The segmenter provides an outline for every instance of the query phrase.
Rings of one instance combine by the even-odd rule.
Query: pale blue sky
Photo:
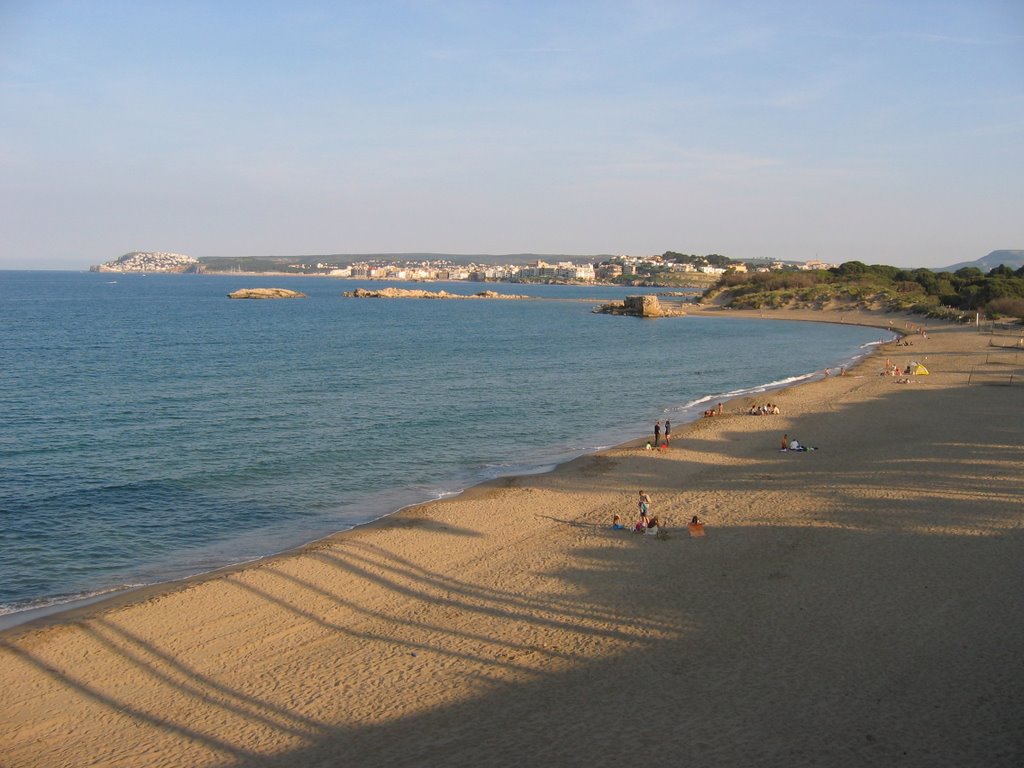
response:
[[[424,251],[463,253],[719,253],[738,258],[857,260],[903,266],[941,266],[1024,245],[1024,9],[1021,0],[956,2],[394,2],[72,2],[0,0],[0,268],[79,269],[136,250],[163,250],[205,256]]]

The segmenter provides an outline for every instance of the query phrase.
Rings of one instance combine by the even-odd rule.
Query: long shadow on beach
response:
[[[594,591],[594,567],[608,580],[629,580],[636,588],[635,612],[675,623],[673,635],[641,641],[606,658],[581,659],[567,670],[530,674],[524,679],[489,678],[474,665],[465,674],[480,676],[480,694],[381,724],[337,728],[265,764],[276,765],[569,765],[697,764],[702,765],[1015,765],[1023,755],[1024,731],[1018,716],[1024,701],[1018,651],[1022,638],[1018,597],[997,585],[1020,583],[1021,535],[997,539],[863,533],[848,530],[740,528],[703,541],[657,542],[637,537],[634,550],[611,557],[604,546],[580,553],[580,568],[558,574],[586,591],[577,609],[602,608],[600,590]],[[639,573],[635,548],[661,549],[643,553],[648,574]],[[506,606],[508,621],[524,620],[531,615]],[[950,561],[976,565],[950,570]],[[979,671],[1002,669],[998,677]]]

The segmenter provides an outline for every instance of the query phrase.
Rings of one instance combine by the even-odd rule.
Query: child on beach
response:
[[[620,515],[615,514],[613,515],[612,528],[615,530],[623,530],[624,526],[622,525]]]
[[[700,521],[697,515],[694,515],[688,525],[688,530],[691,537],[699,537],[704,536],[704,523]]]
[[[639,494],[639,498],[638,505],[641,517],[646,519],[648,514],[649,508],[651,501],[650,496],[640,489]]]

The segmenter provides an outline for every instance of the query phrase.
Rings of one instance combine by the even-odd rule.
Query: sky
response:
[[[134,250],[218,256],[415,252],[470,254],[653,254],[667,251],[758,258],[940,267],[1024,245],[1024,7],[1020,0],[751,2],[613,2],[408,0],[249,2],[0,0],[0,269],[84,269]]]

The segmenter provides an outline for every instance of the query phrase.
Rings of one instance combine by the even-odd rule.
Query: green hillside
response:
[[[791,307],[821,309],[847,307],[904,311],[951,318],[973,316],[976,311],[991,317],[1009,317],[1024,318],[1024,266],[1015,271],[1003,265],[986,273],[975,267],[966,267],[953,272],[937,272],[927,269],[908,270],[882,265],[868,265],[856,261],[845,263],[834,269],[809,271],[787,270],[751,273],[728,273],[703,295],[702,302],[746,309]]]

